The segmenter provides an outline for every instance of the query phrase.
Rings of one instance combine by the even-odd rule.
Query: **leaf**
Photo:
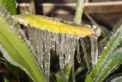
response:
[[[85,81],[88,82],[95,82],[96,77],[101,73],[99,73],[103,67],[107,62],[108,60],[109,62],[109,59],[114,51],[118,46],[118,44],[119,46],[122,40],[121,35],[122,37],[122,31],[121,33],[122,29],[122,25],[118,25],[120,26],[119,27],[115,33],[114,32],[113,37],[112,35],[110,40],[107,44],[105,48],[101,54],[101,56],[95,68],[92,69],[91,73],[87,76]],[[121,22],[122,22],[121,20],[120,23],[121,24],[122,24]]]
[[[102,82],[108,74],[110,74],[112,70],[116,68],[118,64],[122,62],[122,48],[118,49],[114,52],[105,65],[104,65],[99,73],[100,74],[96,77],[95,81],[98,82]],[[116,82],[118,82],[117,80]]]
[[[11,63],[19,67],[25,71],[32,79],[35,82],[45,82],[44,76],[43,75],[36,61],[33,56],[33,55],[23,42],[16,34],[9,24],[7,22],[5,19],[6,18],[3,18],[1,13],[3,12],[0,11],[1,12],[0,15],[0,41],[1,47],[0,47],[2,52],[3,52],[5,58]],[[0,10],[2,8],[1,4],[0,6]]]
[[[94,34],[93,30],[90,28],[83,26],[77,26],[69,24],[67,24],[63,23],[58,20],[55,20],[51,18],[42,16],[40,15],[34,15],[28,14],[25,14],[21,15],[14,16],[14,17],[18,22],[23,24],[26,25],[30,25],[36,28],[39,28],[43,30],[47,30],[53,32],[59,33],[63,33],[67,34],[76,35],[81,37],[90,36]]]
[[[16,13],[16,0],[0,0],[0,4],[4,5],[4,6],[11,15],[15,15]]]

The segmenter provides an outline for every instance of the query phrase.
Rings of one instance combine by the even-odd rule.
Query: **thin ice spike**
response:
[[[78,37],[76,44],[77,49],[76,47],[77,57],[78,64],[79,63],[81,63],[80,53],[80,49],[79,46],[80,48],[79,39]]]
[[[92,36],[90,37],[91,43],[91,52],[92,64],[93,68],[97,63],[98,51],[98,43],[97,45],[98,41],[97,43],[98,37],[96,36]]]
[[[75,82],[75,75],[74,62],[74,57],[76,46],[76,39],[73,38],[75,37],[71,38],[72,45],[71,50],[72,48],[71,53],[72,53],[71,56],[71,65],[72,67],[71,66],[72,70],[72,78],[73,82]]]
[[[62,34],[61,37],[60,52],[59,57],[60,65],[60,69],[63,69],[65,66],[65,60],[64,53],[65,55],[64,50],[64,45],[65,41],[64,36],[66,35]]]
[[[88,70],[89,68],[89,64],[87,58],[88,54],[86,50],[85,43],[83,39],[84,38],[80,38],[82,48],[84,53],[84,57],[87,65]]]

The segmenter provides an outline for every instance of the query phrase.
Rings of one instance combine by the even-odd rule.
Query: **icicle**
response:
[[[77,49],[76,47],[77,57],[78,63],[81,63],[80,53],[80,49],[79,48],[80,46],[79,42],[79,38],[75,39],[77,40],[76,45]]]
[[[61,71],[65,66],[65,60],[64,53],[65,55],[64,50],[65,37],[64,39],[65,35],[66,34],[62,34],[61,37],[60,52],[59,55],[60,67]]]
[[[43,60],[44,54],[44,48],[43,41],[44,43],[43,39],[43,35],[42,30],[38,29],[37,28],[38,34],[37,33],[38,40],[37,38],[38,43],[37,41],[39,50],[37,58],[40,66],[41,68],[42,70],[43,68],[43,62],[44,58]]]
[[[35,51],[35,55],[38,55],[38,49],[37,51],[38,43],[38,38],[37,34],[38,36],[37,29],[33,27],[32,26],[33,32],[32,34],[34,35],[32,36],[31,37],[33,41],[34,49]],[[34,36],[34,37],[33,38],[33,36]]]
[[[89,68],[89,64],[87,60],[88,53],[87,53],[84,41],[83,42],[83,38],[80,38],[81,45],[84,53],[84,57],[87,65],[88,70]]]
[[[65,45],[64,43],[65,47],[65,64],[67,65],[68,64],[70,59],[70,55],[69,51],[68,51],[70,47],[68,46],[72,44],[69,44],[69,36],[67,34],[65,37]]]
[[[69,47],[71,47],[70,56],[71,58],[70,62],[71,60],[72,72],[72,78],[73,82],[75,82],[75,75],[74,62],[74,57],[76,45],[76,41],[75,37],[74,37],[70,39],[70,42],[73,44]]]
[[[98,46],[97,42],[98,38],[97,36],[92,36],[90,37],[91,43],[91,53],[92,63],[93,67],[97,64],[97,60],[98,52]]]
[[[72,65],[72,80],[73,80],[73,82],[75,82],[74,55],[71,56],[71,65]],[[73,50],[74,52],[75,50]],[[73,54],[74,54],[74,53]]]
[[[46,82],[49,82],[50,78],[49,80],[50,76],[50,57],[51,53],[50,55],[51,41],[51,34],[45,30],[38,29],[31,27],[28,29],[29,35],[29,39],[34,47],[35,53],[36,53],[35,56],[40,66],[40,67],[42,70],[45,76],[46,80]]]
[[[44,56],[45,54],[44,59],[44,71],[46,79],[47,82],[49,82],[50,78],[49,80],[50,76],[49,78],[50,74],[50,54],[51,56],[50,51],[50,45],[49,47],[50,43],[49,45],[50,42],[49,40],[50,40],[48,37],[48,33],[45,29],[43,33],[44,47],[44,54],[45,52]],[[49,42],[48,42],[48,41],[49,41]]]
[[[34,27],[27,26],[31,29],[28,29],[29,33],[28,35],[29,37],[29,41],[30,39],[32,46],[33,44],[33,49],[32,47],[33,51],[34,49],[33,53],[34,51],[34,57],[36,55],[35,52],[36,49],[34,48],[37,46],[34,46],[35,44],[35,40],[34,42],[35,36],[35,34],[34,29],[35,31]]]
[[[51,37],[50,35],[51,41],[51,49],[55,51],[56,43],[57,42],[56,39],[56,33],[54,33],[50,32]]]
[[[98,38],[101,34],[101,29],[95,26],[92,26],[94,31],[94,34],[96,35],[92,35],[90,38],[91,42],[91,52],[92,64],[93,68],[97,63],[98,55],[98,41],[97,43]]]
[[[56,38],[55,36],[56,44],[56,52],[58,56],[60,54],[60,50],[61,40],[61,34],[60,33],[56,33]]]

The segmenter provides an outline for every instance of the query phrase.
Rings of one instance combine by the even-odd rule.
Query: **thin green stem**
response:
[[[77,3],[75,16],[74,21],[74,23],[79,24],[81,23],[81,21],[83,13],[84,4],[85,0],[78,0]]]

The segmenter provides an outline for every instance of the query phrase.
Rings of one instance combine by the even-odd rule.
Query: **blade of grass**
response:
[[[100,74],[96,77],[95,81],[98,82],[102,82],[105,78],[106,77],[112,72],[110,71],[112,71],[118,66],[116,65],[120,65],[118,64],[122,62],[122,48],[119,49],[117,49],[107,61],[108,62],[104,65],[99,73]],[[117,82],[118,82],[118,81],[117,80]]]
[[[78,0],[77,3],[76,7],[76,11],[74,21],[74,23],[80,25],[81,23],[82,16],[83,14],[84,4],[85,0]]]
[[[87,27],[81,26],[79,24],[79,26],[68,24],[66,24],[60,21],[55,20],[52,18],[47,17],[39,15],[25,14],[21,14],[23,15],[19,15],[13,16],[15,19],[16,20],[21,24],[25,25],[25,26],[29,25],[34,27],[37,28],[44,30],[46,30],[50,32],[60,33],[64,34],[63,33],[65,34],[74,35],[81,37],[90,36],[94,34],[92,33],[94,33],[92,29]]]
[[[18,66],[22,69],[32,78],[34,82],[45,82],[44,76],[43,75],[37,63],[32,54],[23,42],[19,38],[9,25],[6,21],[1,15],[0,13],[0,22],[1,20],[0,25],[0,43],[2,46],[1,48],[4,53],[3,53],[5,58],[11,63],[13,64],[14,61],[14,64]],[[5,56],[6,55],[8,56]]]
[[[122,37],[122,32],[121,34],[122,29],[122,25],[119,25],[119,27],[115,33],[113,35],[110,40],[107,44],[105,48],[104,46],[104,49],[101,54],[101,56],[95,68],[92,69],[91,73],[87,76],[86,81],[87,82],[94,82],[95,78],[96,76],[97,78],[97,74],[98,76],[100,71],[107,62],[109,58],[114,51],[118,46],[118,44],[119,46],[122,40],[121,35]],[[120,20],[119,24],[122,24],[122,21]]]

